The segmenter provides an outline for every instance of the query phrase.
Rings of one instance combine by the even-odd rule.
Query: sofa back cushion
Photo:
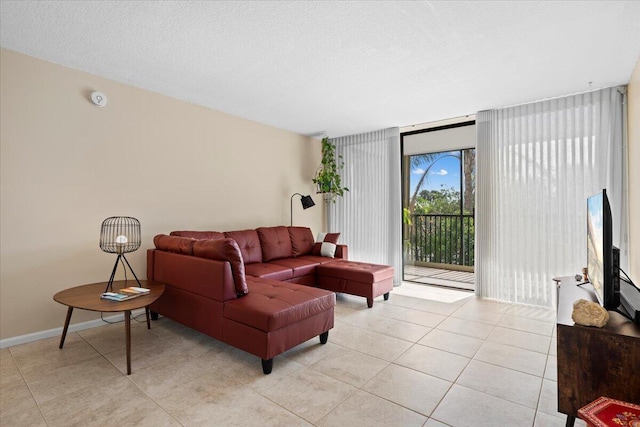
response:
[[[154,236],[154,243],[155,247],[159,250],[187,255],[193,255],[193,244],[196,240],[189,238],[185,237],[171,236],[163,234]]]
[[[217,240],[195,240],[193,244],[193,252],[194,256],[222,261],[228,261],[231,265],[232,274],[234,279],[237,296],[241,296],[248,293],[248,288],[246,282],[243,258],[239,247],[235,240],[228,238]]]
[[[314,246],[315,241],[311,229],[307,227],[293,227],[288,227],[288,229],[292,247],[292,251],[293,257],[310,254]]]
[[[259,238],[256,230],[243,230],[239,231],[232,231],[224,232],[225,237],[235,240],[241,252],[245,264],[258,263],[262,262],[262,252]]]
[[[278,226],[274,227],[261,227],[256,229],[260,240],[262,250],[263,262],[268,262],[272,260],[284,258],[291,258],[293,255],[291,241],[287,227],[283,226]]]
[[[201,239],[206,239],[217,240],[225,238],[224,233],[215,231],[191,231],[185,230],[187,231],[172,231],[169,235],[174,236],[186,237],[200,240]]]

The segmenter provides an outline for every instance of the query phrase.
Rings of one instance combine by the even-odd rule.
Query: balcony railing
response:
[[[433,215],[411,214],[412,224],[407,226],[408,232],[406,238],[408,262],[444,264],[473,267],[474,263],[474,215]]]

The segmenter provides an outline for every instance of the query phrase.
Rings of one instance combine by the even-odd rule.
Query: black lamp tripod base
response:
[[[113,291],[112,285],[114,280],[115,274],[117,270],[118,263],[120,262],[121,258],[126,262],[126,264],[133,275],[137,282],[139,287],[143,287],[142,286],[140,282],[125,256],[123,255],[125,254],[118,254],[118,256],[115,263],[109,280],[105,289],[105,292]],[[126,272],[126,266],[125,268],[125,274]]]

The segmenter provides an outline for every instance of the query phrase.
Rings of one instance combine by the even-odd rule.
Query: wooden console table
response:
[[[74,308],[103,312],[123,312],[126,338],[127,375],[131,374],[131,332],[130,319],[131,311],[145,307],[146,317],[148,330],[150,329],[149,310],[148,306],[157,300],[164,291],[164,285],[150,280],[140,280],[142,286],[150,289],[150,293],[124,301],[113,301],[101,298],[101,294],[105,291],[108,282],[97,283],[79,286],[60,291],[54,295],[53,299],[62,304],[68,306],[67,314],[59,346],[61,350],[63,347],[71,317]],[[137,285],[137,282],[113,281],[113,290],[129,286]]]
[[[589,283],[578,287],[574,277],[563,277],[556,280],[558,285],[557,340],[558,411],[568,415],[566,425],[572,427],[578,414],[578,409],[602,396],[633,403],[640,402],[640,327],[617,312],[609,311],[610,320],[603,328],[589,327],[574,324],[572,317],[573,303],[579,299],[597,301],[593,288]]]

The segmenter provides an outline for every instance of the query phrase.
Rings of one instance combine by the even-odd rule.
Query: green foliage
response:
[[[349,189],[342,186],[341,179],[339,172],[345,166],[341,156],[336,157],[335,150],[335,146],[330,142],[328,137],[322,138],[322,160],[314,178],[312,180],[316,186],[318,193],[324,193],[327,201],[335,202],[336,196],[343,196],[345,191],[349,191]]]
[[[451,187],[447,188],[443,185],[440,190],[422,190],[416,198],[414,214],[460,214],[460,192]]]
[[[410,223],[403,222],[408,225],[405,244],[407,261],[474,266],[474,248],[475,228],[474,219],[475,187],[475,149],[461,151],[424,154],[410,157],[411,169],[423,167],[424,171],[409,201]],[[444,186],[437,190],[423,190],[423,184],[427,182],[429,173],[437,162],[446,157],[454,157],[463,162],[464,181],[461,186],[464,190],[464,205],[461,204],[461,193],[453,187],[448,188]]]
[[[403,208],[403,223],[407,225],[412,225],[411,214],[410,210],[407,208]]]
[[[463,162],[463,169],[464,181],[462,182],[464,198],[464,212],[467,214],[473,214],[475,202],[475,149],[468,149],[458,151],[431,153],[422,154],[409,156],[411,170],[424,167],[424,171],[418,182],[412,195],[409,200],[409,211],[418,213],[416,207],[419,202],[418,197],[422,189],[423,185],[429,181],[429,174],[432,169],[439,160],[449,157],[453,157]]]
[[[408,258],[415,261],[474,266],[474,219],[472,215],[461,215],[460,192],[452,188],[442,186],[440,190],[422,190],[416,197],[415,211],[411,217],[411,223],[409,229],[408,240],[405,244],[409,251]]]

